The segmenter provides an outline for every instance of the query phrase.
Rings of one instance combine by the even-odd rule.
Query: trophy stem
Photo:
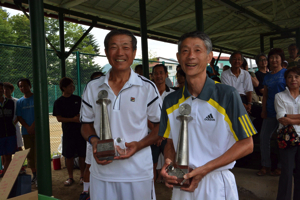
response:
[[[190,121],[191,117],[187,115],[182,115],[177,117],[182,123],[181,124],[177,146],[176,155],[176,159],[175,161],[177,165],[186,166],[190,165],[189,164],[189,151],[188,132],[188,122]]]
[[[112,136],[109,122],[109,118],[108,113],[107,106],[110,102],[110,100],[108,99],[102,99],[101,104],[101,116],[100,133],[100,140],[103,140],[112,139]]]

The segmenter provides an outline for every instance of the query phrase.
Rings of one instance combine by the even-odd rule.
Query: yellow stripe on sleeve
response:
[[[253,134],[251,135],[255,135],[256,133],[256,131],[255,131],[253,126],[249,119],[248,115],[246,113],[245,117],[248,123],[248,124],[251,129]]]
[[[217,109],[217,111],[223,115],[224,115],[224,119],[228,124],[230,129],[233,134],[234,137],[236,141],[240,141],[239,140],[234,130],[233,131],[232,123],[227,114],[225,109],[221,106],[214,100],[213,99],[209,99],[208,103],[212,106]]]
[[[165,138],[169,138],[170,132],[170,127],[169,118],[167,122],[167,127],[163,136]]]
[[[186,98],[187,99],[190,97],[185,98],[184,95],[185,86],[184,85],[182,92],[182,97],[178,100],[177,104],[175,104],[171,107],[167,109],[166,110],[166,111],[168,115],[172,113],[177,109],[178,109],[180,104],[182,104],[185,100],[186,102]]]
[[[247,123],[245,119],[245,115],[243,115],[242,118],[245,125],[248,131],[249,135],[249,136],[247,137],[252,136],[251,132]]]
[[[249,134],[248,134],[243,122],[241,118],[242,117],[238,117],[239,120],[243,128],[246,133],[246,134],[249,138]]]
[[[177,109],[178,109],[180,104],[181,104],[189,98],[190,97],[185,98],[184,95],[185,86],[184,85],[182,92],[182,97],[178,100],[177,104],[175,104],[171,107],[167,109],[166,108],[167,115],[169,115],[175,111]],[[170,127],[170,123],[169,118],[167,122],[167,127],[163,136],[163,137],[168,138],[169,138],[170,133],[171,129]]]

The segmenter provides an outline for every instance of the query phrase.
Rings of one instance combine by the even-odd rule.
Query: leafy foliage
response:
[[[11,48],[0,46],[0,71],[1,69],[0,80],[3,82],[10,82],[15,83],[18,79],[26,77],[32,80],[33,76],[32,69],[32,53],[30,48]],[[3,43],[31,47],[30,30],[30,20],[24,15],[19,14],[9,17],[9,13],[0,9],[0,33],[1,31],[0,43]],[[74,83],[77,84],[77,62],[78,56],[76,57],[76,51],[89,54],[95,54],[99,53],[99,46],[96,41],[94,36],[89,33],[66,60],[66,75],[74,80]],[[47,50],[47,66],[48,84],[58,85],[61,77],[61,71],[60,69],[61,61],[55,53],[56,52]],[[68,22],[64,22],[65,42],[65,47],[67,53],[86,31],[81,25]],[[87,83],[91,74],[96,71],[101,71],[101,66],[95,63],[94,56],[79,54],[81,58],[80,66],[81,76],[81,83]],[[45,18],[45,34],[54,47],[59,51],[60,50],[59,33],[59,24],[57,19],[49,18]],[[50,45],[46,44],[46,48],[50,50]]]

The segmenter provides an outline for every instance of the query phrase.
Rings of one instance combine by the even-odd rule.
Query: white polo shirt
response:
[[[253,87],[251,78],[250,74],[246,71],[242,69],[240,69],[241,71],[238,77],[237,77],[232,73],[231,69],[222,72],[221,77],[221,82],[224,84],[229,85],[233,87],[237,90],[239,94],[246,95],[247,92],[252,91],[253,91]]]
[[[113,92],[108,83],[109,77],[111,70],[106,74],[107,75],[91,81],[86,86],[82,99],[82,105],[80,113],[80,118],[82,123],[94,123],[95,130],[98,136],[100,135],[100,125],[101,115],[100,106],[96,102],[98,99],[98,93],[102,90],[106,90],[108,93],[108,98],[112,101],[108,106],[108,112],[112,135],[113,138],[119,137],[123,138],[125,142],[139,141],[148,135],[147,126],[147,119],[154,123],[159,123],[160,119],[161,109],[162,102],[158,91],[154,83],[144,77],[137,75],[132,69],[129,80],[125,84],[117,96]],[[143,149],[137,152],[130,158],[121,160],[115,160],[111,163],[107,165],[100,165],[96,163],[95,159],[92,159],[90,171],[92,176],[102,181],[117,182],[129,182],[149,180],[153,178],[153,166],[150,146]]]
[[[275,97],[274,105],[276,112],[276,118],[279,119],[283,117],[284,117],[285,114],[300,114],[300,95],[295,99],[292,97],[288,88],[287,86],[286,89],[286,90],[276,94]],[[298,125],[293,125],[298,135],[300,136],[300,126]],[[283,125],[279,123],[279,125],[278,129],[280,129],[284,126]]]
[[[239,95],[233,87],[218,83],[207,77],[205,84],[199,96],[195,97],[191,96],[186,85],[182,88],[168,95],[163,102],[162,112],[160,124],[159,135],[173,140],[175,151],[177,150],[177,144],[181,125],[180,121],[175,118],[180,115],[178,107],[182,104],[189,104],[191,107],[191,112],[190,116],[194,118],[188,123],[189,158],[189,167],[194,168],[202,166],[208,162],[219,157],[225,153],[235,142],[254,135],[256,131],[242,103]],[[235,161],[227,165],[216,169],[216,171],[234,168]]]

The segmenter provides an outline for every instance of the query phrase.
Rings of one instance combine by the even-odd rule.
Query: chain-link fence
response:
[[[17,46],[15,45],[0,44],[0,82],[8,82],[14,85],[15,89],[11,96],[20,99],[23,95],[18,88],[17,81],[22,78],[28,78],[33,85],[32,52],[30,47]],[[75,87],[74,95],[81,95],[87,83],[89,82],[91,74],[96,71],[100,71],[104,65],[106,67],[104,71],[108,71],[110,65],[99,64],[102,63],[108,63],[107,59],[105,56],[74,52],[66,60],[66,76],[73,79]],[[54,101],[62,95],[62,93],[59,87],[59,82],[61,78],[60,61],[56,54],[53,50],[46,50],[47,68],[48,94],[48,101],[49,117],[51,152],[57,152],[61,139],[62,131],[61,124],[52,116]],[[156,61],[149,61],[149,67],[159,63],[167,63]],[[132,65],[142,64],[142,60],[136,59]],[[174,76],[169,76],[174,85],[176,81]],[[173,63],[169,63],[169,67],[172,65],[177,66]]]

